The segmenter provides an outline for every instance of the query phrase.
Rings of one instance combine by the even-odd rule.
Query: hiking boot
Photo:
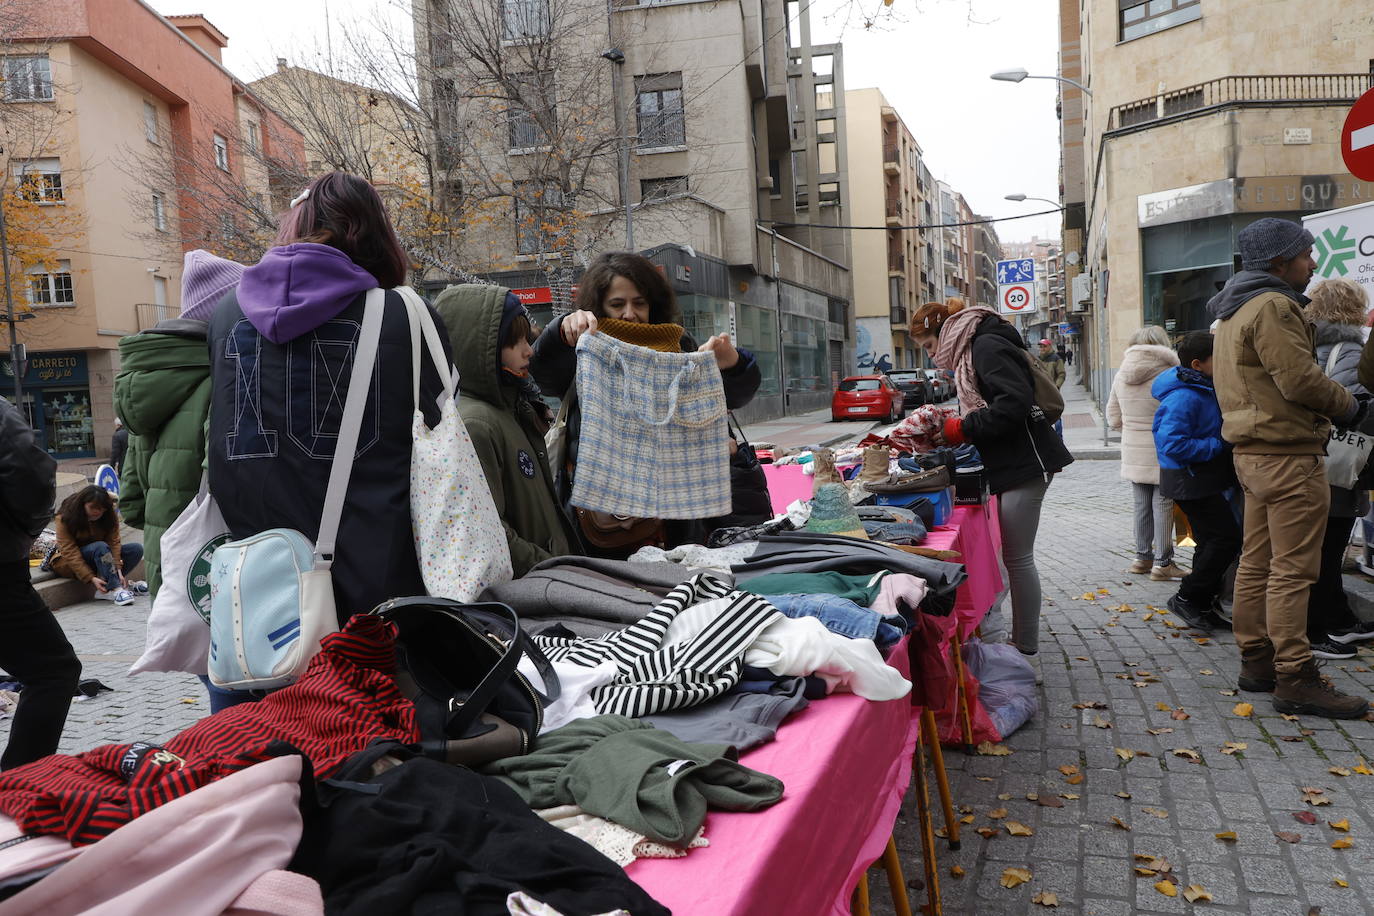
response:
[[[1279,713],[1297,715],[1312,715],[1336,719],[1360,719],[1368,712],[1369,704],[1364,698],[1346,694],[1335,688],[1328,679],[1320,675],[1316,660],[1308,660],[1297,673],[1279,673],[1277,677],[1277,687],[1273,697],[1273,707]]]
[[[834,452],[826,447],[813,452],[813,463],[814,467],[813,482],[813,496],[816,489],[827,483],[842,484],[843,481],[835,465]]]
[[[1137,560],[1128,568],[1128,573],[1133,574],[1146,574],[1150,572],[1152,565],[1149,560]]]
[[[1188,575],[1188,571],[1181,568],[1172,562],[1166,566],[1153,566],[1150,570],[1150,579],[1153,581],[1166,581],[1174,579],[1180,579]]]
[[[862,467],[856,479],[861,484],[873,482],[881,483],[887,481],[890,475],[890,452],[886,446],[877,446],[864,449]]]
[[[1207,610],[1196,606],[1188,602],[1177,593],[1168,599],[1167,604],[1168,609],[1186,623],[1189,627],[1211,633],[1213,627]]]
[[[1276,686],[1276,675],[1274,665],[1274,651],[1271,643],[1266,641],[1261,647],[1249,649],[1241,648],[1242,663],[1237,685],[1242,691],[1270,693],[1274,691]]]

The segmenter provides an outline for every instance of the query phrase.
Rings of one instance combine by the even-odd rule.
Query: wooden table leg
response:
[[[861,875],[852,897],[851,904],[851,911],[854,916],[870,916],[868,880],[866,869]]]
[[[923,862],[928,902],[922,911],[931,916],[941,916],[942,912],[939,887],[935,837],[929,805],[929,798],[925,770],[925,755],[922,741],[918,740],[915,753],[916,757],[914,762],[915,790],[914,799],[918,817]]]
[[[896,916],[912,916],[904,877],[896,844],[895,837],[890,837],[883,855],[883,862],[888,881],[891,896]]]
[[[957,711],[960,721],[965,753],[970,755],[975,752],[968,695],[965,689],[965,670],[962,658],[962,644],[956,627],[951,639],[951,646],[957,681]]]
[[[960,823],[956,816],[938,733],[938,728],[933,710],[927,709],[922,710],[921,725],[923,738],[930,747],[931,760],[942,805],[950,850],[960,850]]]

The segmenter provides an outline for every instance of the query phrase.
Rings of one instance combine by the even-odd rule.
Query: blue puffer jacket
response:
[[[1236,484],[1230,448],[1221,436],[1222,418],[1212,379],[1187,366],[1162,372],[1153,383],[1151,393],[1160,403],[1153,420],[1152,429],[1161,473],[1160,482],[1162,496],[1176,500],[1196,499],[1223,492]]]

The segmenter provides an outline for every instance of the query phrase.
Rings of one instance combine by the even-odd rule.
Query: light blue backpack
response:
[[[314,546],[300,531],[278,528],[224,544],[214,551],[211,573],[209,675],[215,686],[237,689],[269,689],[287,685],[303,674],[324,637],[338,628],[331,574],[335,545],[365,407],[373,376],[384,306],[384,290],[369,290],[327,488],[318,539]]]

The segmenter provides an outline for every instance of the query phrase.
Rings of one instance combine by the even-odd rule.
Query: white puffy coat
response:
[[[1127,348],[1112,386],[1107,405],[1107,418],[1111,428],[1122,430],[1121,476],[1135,483],[1159,484],[1159,469],[1152,431],[1153,418],[1159,402],[1151,395],[1151,384],[1160,373],[1180,364],[1174,349],[1159,345],[1143,344]]]

